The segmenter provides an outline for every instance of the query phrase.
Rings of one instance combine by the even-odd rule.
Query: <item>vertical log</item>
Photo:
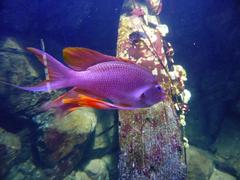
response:
[[[172,100],[172,81],[168,69],[170,63],[164,50],[164,44],[163,37],[167,32],[167,26],[162,24],[158,16],[161,12],[162,6],[161,0],[148,0],[144,1],[130,0],[125,0],[123,7],[119,25],[119,32],[117,48],[117,54],[119,57],[126,58],[149,69],[157,78],[159,82],[164,88],[168,94],[166,100],[155,105],[149,108],[134,110],[136,111],[119,111],[120,128],[119,129],[121,151],[119,165],[120,175],[120,179],[155,179],[159,180],[186,179],[186,166],[184,160],[184,150],[183,146],[181,128],[178,120],[179,118],[176,112],[174,104]]]

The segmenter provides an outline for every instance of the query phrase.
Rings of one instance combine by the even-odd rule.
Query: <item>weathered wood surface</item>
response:
[[[119,165],[120,173],[120,179],[156,179],[160,180],[185,179],[186,175],[186,167],[182,158],[183,153],[181,129],[178,122],[178,117],[174,108],[171,96],[171,92],[170,88],[171,84],[167,71],[168,65],[163,46],[163,39],[164,33],[166,27],[160,23],[158,15],[161,11],[162,4],[161,1],[152,1],[150,0],[145,3],[132,0],[125,0],[121,17],[120,17],[117,53],[118,57],[127,58],[136,63],[146,67],[157,77],[160,84],[164,87],[168,94],[166,100],[157,104],[150,108],[140,109],[133,111],[119,111],[120,129],[119,127],[120,141],[120,147],[121,149]]]

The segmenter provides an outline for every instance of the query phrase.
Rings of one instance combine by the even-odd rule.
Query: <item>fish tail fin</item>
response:
[[[69,84],[68,78],[73,70],[65,66],[53,57],[47,53],[38,49],[29,47],[27,50],[34,54],[42,64],[46,67],[45,71],[46,75],[46,80],[34,86],[26,87],[19,87],[22,89],[32,91],[49,91],[72,86],[73,85]]]

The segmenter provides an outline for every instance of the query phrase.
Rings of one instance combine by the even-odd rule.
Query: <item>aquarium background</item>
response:
[[[221,2],[214,0],[203,1],[199,0],[186,1],[182,0],[169,0],[164,2],[163,11],[160,15],[162,22],[169,26],[169,33],[166,39],[171,42],[175,51],[175,61],[184,66],[187,71],[188,77],[187,88],[192,92],[192,98],[190,102],[190,111],[187,116],[186,135],[191,145],[187,152],[188,158],[189,179],[217,179],[221,177],[225,179],[240,179],[240,173],[240,79],[240,2],[236,0],[222,0]],[[1,69],[0,74],[1,80],[19,84],[29,84],[45,78],[40,64],[34,60],[30,62],[26,59],[35,59],[31,54],[25,52],[24,47],[32,47],[41,48],[40,39],[44,40],[46,51],[61,60],[63,48],[69,46],[79,46],[94,49],[110,55],[115,55],[119,17],[123,2],[119,0],[105,0],[99,1],[87,0],[53,1],[41,0],[1,0],[0,5],[0,14],[1,32],[0,41]],[[0,107],[1,113],[0,121],[1,131],[0,144],[1,174],[7,179],[32,179],[43,178],[42,172],[36,166],[45,166],[49,168],[49,176],[54,174],[61,179],[71,172],[71,164],[67,162],[75,163],[73,159],[62,162],[62,166],[55,167],[53,163],[67,151],[71,151],[80,158],[91,156],[97,160],[88,170],[94,168],[94,164],[101,164],[104,159],[97,159],[98,155],[102,153],[110,169],[110,177],[117,177],[116,156],[118,149],[117,136],[114,142],[109,142],[105,138],[117,135],[117,122],[113,121],[116,116],[116,112],[105,112],[101,114],[102,120],[98,120],[99,134],[105,133],[105,137],[99,141],[108,142],[105,146],[96,147],[95,151],[90,154],[82,154],[72,146],[81,143],[71,139],[65,139],[65,134],[60,134],[48,127],[51,121],[51,117],[45,124],[41,122],[42,116],[38,116],[30,122],[30,118],[37,113],[39,105],[50,98],[47,94],[31,94],[1,85],[0,89],[1,103]],[[66,147],[73,147],[48,157],[45,153],[43,145],[46,138],[48,143],[64,141]],[[44,150],[37,157],[33,158],[36,147]],[[92,124],[96,123],[90,111],[86,116],[93,118]],[[4,144],[9,143],[10,149],[5,148]],[[86,149],[92,145],[85,143]],[[43,135],[46,130],[49,137]],[[87,126],[86,131],[93,131]],[[85,141],[84,131],[82,141]],[[23,146],[18,145],[21,140]],[[57,91],[53,95],[58,96]],[[67,125],[63,131],[67,131]],[[73,119],[73,124],[77,122]]]

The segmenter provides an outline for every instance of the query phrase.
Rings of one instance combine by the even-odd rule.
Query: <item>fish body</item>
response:
[[[145,68],[122,59],[105,55],[95,51],[83,48],[65,48],[63,52],[65,60],[69,67],[65,66],[50,55],[40,50],[33,48],[28,48],[28,50],[35,54],[42,63],[47,66],[50,80],[47,80],[35,86],[29,87],[18,87],[22,89],[32,91],[48,91],[49,89],[54,90],[72,87],[72,89],[58,98],[45,104],[44,109],[54,108],[56,109],[72,111],[81,106],[88,106],[103,109],[132,109],[148,107],[164,99],[165,95],[164,91],[158,83],[155,77]],[[47,63],[44,63],[44,56],[47,61]]]
[[[127,104],[133,107],[139,108],[140,107],[144,107],[152,105],[147,103],[147,101],[141,101],[143,100],[141,96],[148,90],[158,85],[156,80],[152,74],[144,68],[140,66],[133,64],[127,63],[120,61],[111,61],[109,62],[105,62],[97,64],[91,67],[84,71],[80,72],[76,72],[75,77],[77,78],[73,78],[73,86],[88,92],[91,94],[96,94],[100,97],[108,99],[113,102],[120,104]],[[159,101],[157,96],[151,98],[153,102],[156,98],[156,102]],[[156,93],[162,93],[161,91]]]

